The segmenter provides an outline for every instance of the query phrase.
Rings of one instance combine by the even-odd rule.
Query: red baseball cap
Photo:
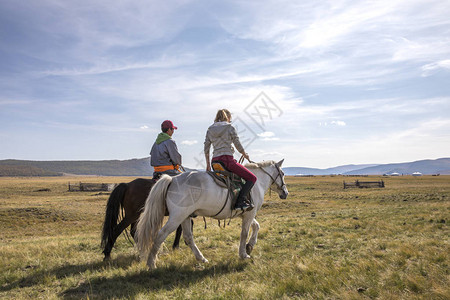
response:
[[[176,125],[175,127],[173,123],[173,122],[169,120],[165,120],[161,125],[161,129],[177,129]]]

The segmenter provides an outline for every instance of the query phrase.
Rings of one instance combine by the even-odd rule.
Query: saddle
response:
[[[213,171],[206,172],[211,176],[212,176],[214,180],[220,187],[228,189],[228,196],[231,200],[231,207],[235,206],[238,196],[245,182],[242,178],[228,170],[223,163],[217,161],[212,163],[212,167]]]

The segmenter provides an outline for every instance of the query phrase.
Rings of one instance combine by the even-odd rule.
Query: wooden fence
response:
[[[383,180],[377,181],[362,181],[356,180],[355,182],[351,182],[347,183],[345,181],[343,182],[344,186],[344,189],[349,188],[355,187],[362,188],[366,188],[377,187],[384,188],[385,186],[384,182]]]
[[[70,192],[77,191],[112,191],[116,186],[116,184],[100,183],[84,183],[80,182],[76,184],[71,184],[69,181],[68,186],[68,191],[72,191]]]

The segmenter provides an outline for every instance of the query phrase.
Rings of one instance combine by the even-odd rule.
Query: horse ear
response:
[[[280,167],[281,167],[282,163],[283,165],[284,159],[283,159],[276,164]]]

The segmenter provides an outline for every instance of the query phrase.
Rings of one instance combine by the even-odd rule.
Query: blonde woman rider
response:
[[[249,192],[257,180],[256,176],[250,171],[242,165],[237,162],[233,157],[234,150],[231,144],[233,144],[239,152],[249,161],[249,157],[241,144],[235,128],[231,123],[231,113],[226,109],[220,109],[217,113],[213,124],[208,128],[204,144],[204,149],[207,166],[207,170],[211,171],[211,162],[222,162],[228,170],[244,179],[245,183],[241,190],[235,205],[234,209],[249,210],[253,209],[253,205],[248,199]],[[210,163],[210,151],[211,143],[213,146],[213,157]]]

